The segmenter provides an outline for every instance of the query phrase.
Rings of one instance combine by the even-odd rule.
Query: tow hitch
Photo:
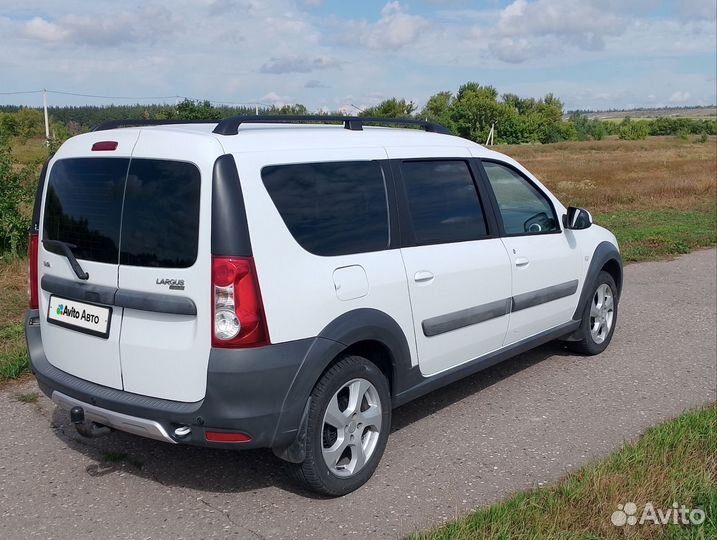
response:
[[[85,437],[91,438],[95,438],[107,435],[113,430],[106,426],[85,419],[85,413],[83,408],[79,406],[74,406],[70,411],[70,419],[79,434]]]

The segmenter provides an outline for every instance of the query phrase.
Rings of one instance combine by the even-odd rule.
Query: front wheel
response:
[[[391,415],[391,403],[388,382],[377,366],[365,358],[357,356],[346,356],[340,360],[323,375],[312,392],[307,425],[306,458],[301,464],[287,464],[291,475],[313,491],[330,496],[341,496],[357,489],[372,476],[383,454],[390,429]]]
[[[583,313],[581,325],[576,334],[578,341],[568,342],[567,347],[576,352],[587,355],[595,355],[604,351],[611,341],[617,321],[618,309],[618,296],[617,287],[613,278],[608,272],[601,271],[594,286],[593,293]]]

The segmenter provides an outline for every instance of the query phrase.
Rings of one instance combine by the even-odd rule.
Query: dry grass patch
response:
[[[717,197],[717,140],[712,136],[707,143],[684,141],[669,137],[653,137],[642,141],[628,141],[612,140],[581,142],[568,142],[549,145],[522,145],[500,146],[495,148],[515,158],[540,178],[566,205],[581,206],[595,213],[661,208],[684,209],[693,208]]]

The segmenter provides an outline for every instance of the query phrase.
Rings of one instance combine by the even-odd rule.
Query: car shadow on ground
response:
[[[51,420],[56,436],[69,447],[91,459],[93,463],[86,467],[86,473],[92,477],[100,477],[117,472],[129,474],[168,486],[178,486],[211,493],[253,492],[269,486],[310,497],[318,497],[290,481],[284,470],[284,463],[269,450],[251,450],[237,451],[212,449],[181,445],[173,445],[116,431],[98,439],[87,439],[78,434],[70,422],[68,413],[56,407],[52,411]],[[393,411],[392,432],[403,429],[418,421],[491,386],[496,383],[553,356],[570,354],[558,342],[545,345],[470,376],[433,392]]]

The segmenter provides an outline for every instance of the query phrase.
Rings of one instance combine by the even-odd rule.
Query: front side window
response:
[[[468,241],[487,237],[486,221],[471,173],[466,162],[457,160],[445,161],[407,161],[402,164],[402,172],[416,243],[420,245]]]
[[[389,243],[388,211],[384,178],[380,165],[374,161],[312,163],[268,166],[262,169],[263,183],[283,220],[296,241],[306,250],[316,255],[331,256],[383,250],[387,248]]]
[[[525,178],[509,167],[496,163],[483,161],[483,166],[497,201],[506,235],[517,235],[536,234],[560,231],[558,223],[552,206],[544,194]]]

